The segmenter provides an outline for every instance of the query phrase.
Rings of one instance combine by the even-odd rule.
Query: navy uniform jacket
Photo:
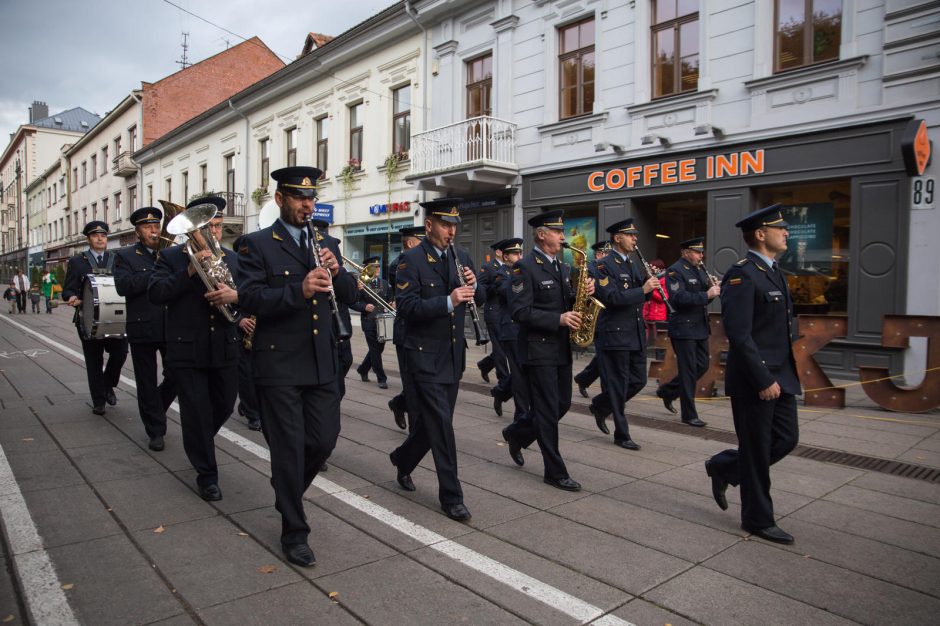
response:
[[[495,282],[497,272],[502,264],[498,260],[494,259],[493,260],[483,263],[477,278],[485,300],[483,311],[485,322],[490,325],[494,325],[498,324],[500,319],[499,304]]]
[[[503,263],[496,273],[494,280],[496,295],[499,301],[499,314],[497,327],[498,336],[491,339],[502,341],[517,341],[518,337],[518,327],[512,319],[509,301],[511,296],[512,276],[512,267]]]
[[[547,257],[533,249],[514,265],[509,303],[512,318],[518,325],[517,347],[519,360],[523,365],[556,366],[571,364],[570,328],[558,326],[560,315],[572,307],[576,295],[570,284],[570,268],[559,259],[560,271],[556,273]]]
[[[150,302],[159,306],[166,306],[166,364],[180,368],[222,368],[236,365],[240,349],[236,323],[228,322],[218,308],[208,303],[204,296],[207,290],[198,274],[188,275],[189,258],[180,244],[163,250],[159,253],[149,282],[148,293]],[[238,275],[238,263],[234,251],[222,247],[223,259],[236,282]]]
[[[464,334],[464,322],[468,306],[461,303],[449,314],[447,302],[451,293],[459,284],[453,259],[448,257],[446,264],[442,262],[432,244],[423,239],[421,244],[403,253],[397,270],[396,295],[397,314],[404,322],[404,337],[398,341],[406,351],[408,373],[418,382],[449,384],[458,383],[465,368],[466,340]],[[472,261],[465,251],[457,249],[458,257],[464,267],[474,271]],[[483,302],[482,290],[478,287],[473,298],[479,307]]]
[[[239,283],[239,303],[244,314],[256,316],[256,328],[253,341],[252,362],[255,384],[265,386],[292,386],[325,385],[337,379],[338,367],[332,313],[327,293],[315,293],[311,299],[303,298],[302,283],[311,268],[299,246],[278,219],[273,225],[247,236],[239,253],[241,279]],[[337,304],[354,302],[357,296],[355,278],[342,267],[333,281]],[[340,262],[340,252],[335,238],[320,236],[320,246],[329,248]]]
[[[390,286],[390,296],[388,300],[390,304],[395,304],[395,299],[397,295],[396,290],[396,285],[397,269],[402,257],[403,252],[393,260],[389,267],[388,275],[389,277],[388,281]],[[400,345],[404,336],[404,321],[402,317],[396,314],[393,326],[393,345]]]
[[[779,270],[772,272],[760,257],[750,252],[745,258],[732,265],[724,277],[721,290],[722,318],[725,332],[730,343],[726,366],[725,391],[726,395],[755,394],[778,381],[783,393],[801,394],[792,347],[794,329],[792,303],[785,276]]]
[[[119,295],[124,296],[126,303],[126,333],[129,343],[163,343],[165,339],[165,306],[151,303],[148,296],[148,285],[154,269],[156,254],[139,242],[117,250],[114,266],[115,287]]]
[[[711,285],[707,275],[698,268],[692,266],[684,259],[680,259],[668,268],[663,283],[675,312],[668,315],[668,330],[670,338],[701,340],[707,339],[710,333],[707,308],[708,300],[707,291]]]
[[[71,257],[68,261],[66,274],[61,295],[62,301],[67,302],[73,295],[83,300],[83,293],[87,275],[94,273],[94,270],[89,262],[83,253]],[[109,258],[113,251],[107,249],[103,254],[101,267],[106,268],[109,262]],[[81,327],[77,308],[72,322],[80,329]]]
[[[597,262],[597,276],[594,295],[606,308],[601,311],[595,334],[595,344],[599,349],[614,350],[643,350],[646,344],[646,334],[642,308],[649,295],[644,293],[642,288],[647,279],[642,269],[628,257],[625,261],[618,252],[614,251]]]

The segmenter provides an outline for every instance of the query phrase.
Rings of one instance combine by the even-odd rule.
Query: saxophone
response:
[[[587,271],[587,260],[585,252],[577,248],[571,246],[565,241],[561,245],[572,252],[577,273],[576,298],[573,310],[581,315],[582,321],[581,325],[578,329],[571,332],[570,338],[571,342],[579,347],[584,348],[588,346],[593,342],[600,311],[606,307],[598,300],[587,294],[587,281],[590,277]]]

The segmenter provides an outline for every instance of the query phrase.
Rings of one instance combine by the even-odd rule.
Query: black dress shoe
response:
[[[412,492],[416,491],[416,487],[412,479],[409,474],[398,472],[396,479],[401,488],[407,491]]]
[[[657,389],[656,396],[660,398],[663,402],[665,408],[673,414],[677,414],[677,409],[673,406],[674,398],[668,398],[662,394],[661,390]]]
[[[260,419],[257,418],[253,419],[248,419],[248,428],[253,431],[261,431],[262,429],[261,423]]]
[[[389,387],[387,383],[387,381],[379,381],[377,384],[380,389],[388,389]]]
[[[599,430],[606,435],[609,435],[610,433],[609,429],[606,423],[606,416],[599,413],[594,405],[589,405],[589,409],[595,419],[596,424]]]
[[[364,373],[361,371],[357,369],[357,372],[360,376],[362,382],[369,382],[368,370]]]
[[[155,451],[161,451],[165,448],[165,444],[164,437],[159,435],[150,439],[148,445],[149,449]]]
[[[562,490],[575,492],[581,490],[581,484],[569,478],[552,479],[547,477],[543,479],[546,484]]]
[[[321,465],[319,471],[322,472],[328,471],[329,468],[328,463],[324,461]]]
[[[713,498],[721,510],[728,510],[728,504],[726,494],[728,482],[718,474],[712,461],[709,460],[705,462],[706,473],[711,478]]]
[[[105,406],[103,405],[98,405],[93,407],[92,411],[94,414],[102,416],[105,415]]]
[[[407,427],[405,412],[401,410],[396,408],[391,399],[388,403],[389,409],[393,412],[395,424],[401,429],[403,430]]]
[[[246,411],[243,403],[239,402],[237,406],[237,411],[239,415],[240,416],[244,417],[246,415]]]
[[[503,413],[502,408],[502,402],[499,398],[494,396],[493,408],[498,417],[502,417]]]
[[[442,509],[448,517],[456,521],[465,521],[471,519],[471,515],[468,509],[461,502],[456,504],[442,504]]]
[[[217,484],[211,484],[200,488],[199,489],[199,494],[201,498],[207,501],[218,501],[222,499],[222,493]]]
[[[754,529],[744,526],[742,528],[753,535],[772,542],[784,544],[790,544],[794,543],[794,537],[781,529],[775,525],[760,529]]]
[[[115,395],[113,389],[109,389],[107,393],[106,400],[107,403],[112,406],[115,406],[117,402],[116,396]]]
[[[697,417],[687,420],[681,420],[685,424],[694,427],[704,427],[708,424]]]
[[[524,466],[524,458],[521,451],[521,447],[514,437],[507,433],[506,429],[503,429],[502,436],[507,443],[509,448],[509,453],[514,463],[520,466]]]
[[[579,383],[577,384],[580,395],[585,398],[588,398],[589,396],[588,390],[586,386]]]
[[[615,445],[626,449],[635,451],[641,449],[640,445],[628,438],[629,439],[615,441]]]
[[[316,562],[316,558],[310,547],[305,543],[283,545],[282,549],[288,561],[293,564],[305,567],[313,566]]]

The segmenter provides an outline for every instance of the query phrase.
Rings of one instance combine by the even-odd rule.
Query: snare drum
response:
[[[118,295],[114,282],[114,277],[110,275],[89,274],[85,282],[80,312],[80,326],[85,339],[121,338],[125,336],[126,308],[124,297]]]
[[[380,313],[373,316],[376,323],[377,339],[381,344],[394,339],[394,329],[395,313]]]

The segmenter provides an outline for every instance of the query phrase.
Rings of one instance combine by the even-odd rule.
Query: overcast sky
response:
[[[170,0],[175,4],[218,25],[218,28],[173,6],[165,0],[0,0],[0,56],[4,61],[0,89],[0,151],[6,145],[12,132],[28,121],[28,108],[34,100],[47,102],[50,115],[78,106],[103,116],[143,82],[154,82],[180,69],[182,32],[189,32],[188,60],[195,63],[243,40],[222,28],[247,38],[258,35],[286,64],[300,53],[308,32],[337,35],[393,4],[394,0]]]

